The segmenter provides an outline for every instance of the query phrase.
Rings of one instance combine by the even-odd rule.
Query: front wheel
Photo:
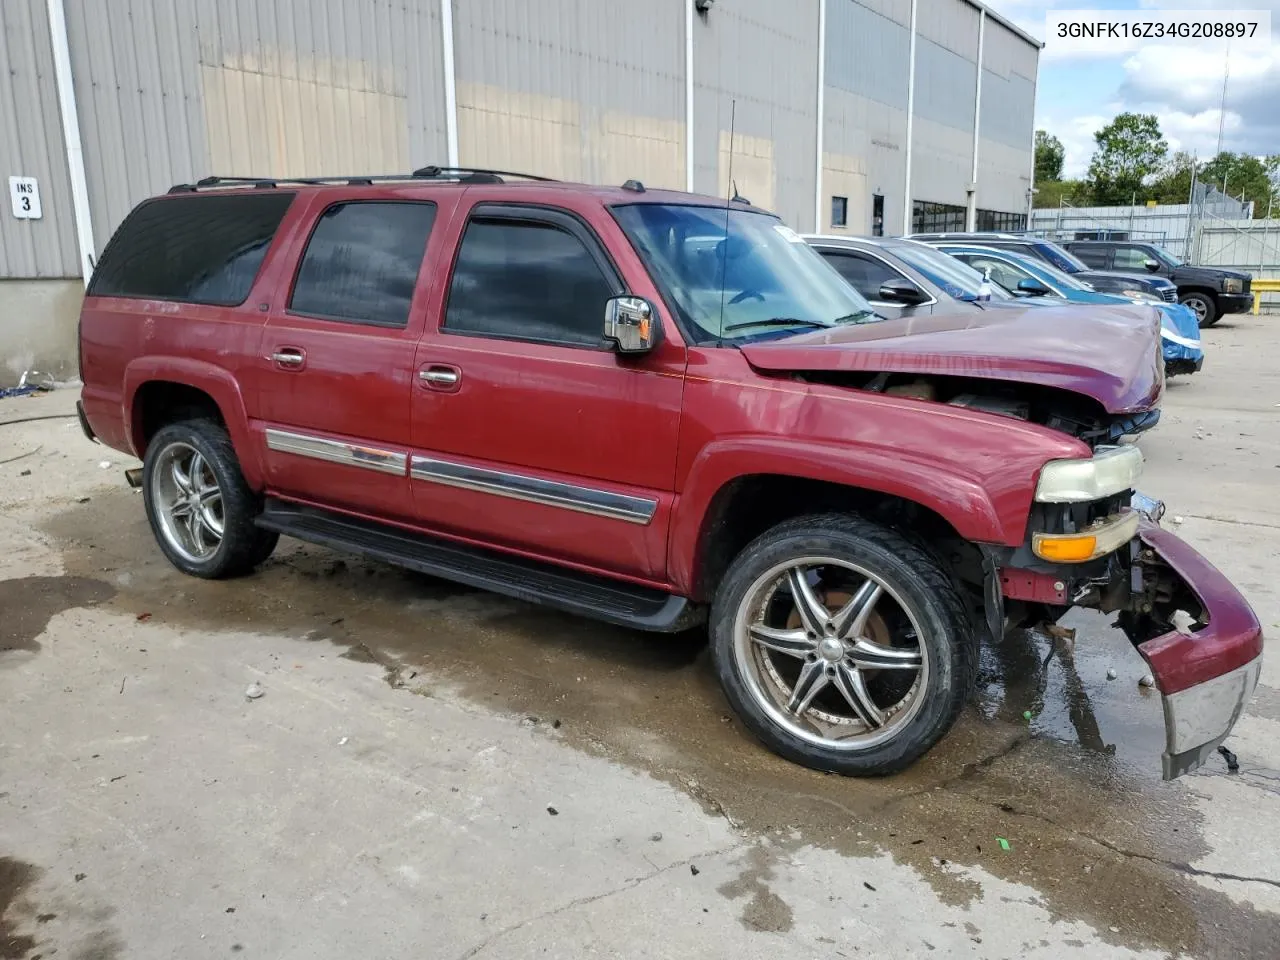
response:
[[[790,760],[815,769],[847,775],[883,775],[903,770],[933,746],[955,722],[973,684],[977,644],[953,582],[927,553],[901,535],[863,519],[842,514],[800,518],[775,527],[744,549],[727,573],[712,607],[711,636],[714,664],[725,693],[746,726],[771,749]]]
[[[1207,294],[1198,292],[1191,292],[1180,298],[1180,302],[1192,310],[1196,317],[1199,327],[1204,328],[1214,325],[1219,319],[1217,306],[1213,298]]]

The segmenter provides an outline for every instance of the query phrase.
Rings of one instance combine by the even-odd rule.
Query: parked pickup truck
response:
[[[1201,327],[1213,326],[1224,314],[1247,312],[1252,307],[1251,277],[1248,273],[1217,268],[1184,264],[1157,244],[1132,241],[1088,241],[1068,241],[1063,246],[1089,266],[1101,269],[1132,270],[1144,269],[1155,275],[1166,277],[1176,284],[1179,301],[1193,310]]]
[[[539,182],[491,172],[429,168],[401,176],[299,181],[205,181],[141,203],[122,223],[94,271],[81,314],[82,425],[89,437],[142,458],[142,501],[162,553],[182,572],[209,579],[247,573],[270,555],[281,533],[639,630],[680,631],[707,623],[715,672],[744,725],[773,750],[801,764],[846,775],[902,770],[947,733],[974,685],[979,639],[1056,619],[1074,605],[1115,613],[1162,692],[1167,733],[1163,775],[1174,778],[1204,762],[1231,729],[1259,676],[1263,634],[1249,605],[1221,573],[1158,522],[1159,507],[1135,494],[1144,458],[1122,439],[1158,419],[1163,382],[1156,314],[1080,306],[1067,339],[1034,308],[883,320],[813,249],[775,217],[747,205],[673,192]]]

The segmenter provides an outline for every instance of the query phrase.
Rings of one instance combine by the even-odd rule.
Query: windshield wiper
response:
[[[723,328],[725,332],[752,327],[805,325],[820,328],[829,328],[835,324],[808,319],[792,317],[773,317],[769,318],[732,324]]]
[[[846,323],[853,323],[868,322],[874,320],[882,320],[886,318],[870,309],[864,309],[835,318],[832,322],[832,325],[838,325]]]

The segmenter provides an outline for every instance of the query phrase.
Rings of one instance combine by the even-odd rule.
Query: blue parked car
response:
[[[1162,347],[1167,376],[1194,373],[1202,368],[1204,356],[1200,338],[1200,328],[1195,314],[1185,305],[1167,303],[1155,298],[1129,297],[1095,291],[1087,284],[1040,260],[1009,251],[968,243],[935,242],[931,245],[972,267],[1017,296],[1060,300],[1077,303],[1130,303],[1157,307],[1161,314]]]

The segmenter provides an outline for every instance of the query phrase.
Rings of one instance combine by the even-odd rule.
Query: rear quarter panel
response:
[[[138,392],[147,382],[162,381],[186,385],[207,392],[218,404],[250,486],[261,487],[261,461],[248,439],[246,410],[241,388],[246,371],[256,360],[266,319],[267,292],[288,275],[288,257],[298,233],[305,226],[304,205],[296,197],[277,231],[262,267],[242,304],[231,307],[151,299],[86,296],[80,318],[82,401],[91,427],[104,445],[142,457],[145,453],[140,413],[135,402]]]

